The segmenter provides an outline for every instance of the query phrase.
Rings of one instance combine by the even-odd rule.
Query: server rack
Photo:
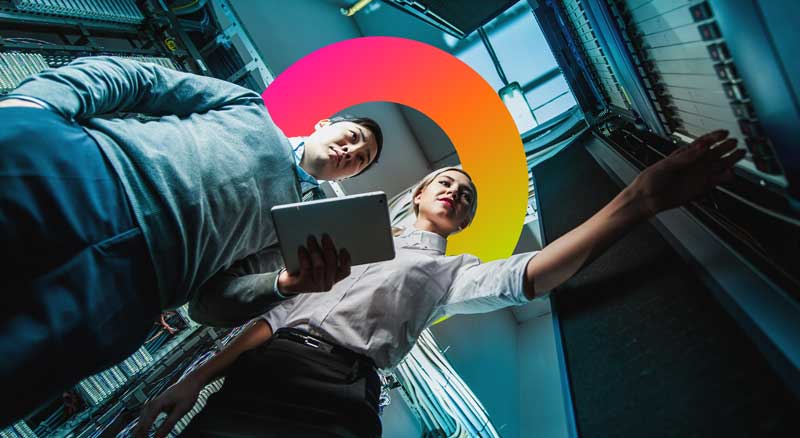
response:
[[[678,269],[662,281],[682,282],[694,291],[714,297],[714,308],[700,297],[686,296],[686,306],[707,307],[710,319],[719,318],[720,331],[696,321],[684,322],[709,337],[734,337],[705,352],[693,351],[697,364],[716,368],[709,382],[722,392],[737,378],[750,393],[731,398],[728,410],[758,411],[777,431],[790,429],[792,423],[780,413],[797,406],[800,395],[800,220],[798,213],[798,147],[795,143],[800,133],[796,52],[789,28],[800,16],[797,2],[686,0],[532,0],[528,1],[588,123],[589,130],[552,161],[532,170],[540,199],[544,243],[553,240],[590,213],[570,211],[556,200],[571,195],[588,204],[605,196],[600,187],[610,190],[606,177],[620,186],[631,182],[638,172],[706,132],[724,127],[748,155],[735,167],[735,179],[685,208],[660,215],[649,224],[660,234],[659,253],[665,260],[644,266],[656,279],[666,265]],[[638,434],[697,433],[703,426],[688,419],[673,429],[640,423],[635,417],[614,427],[599,412],[614,412],[611,405],[587,415],[588,400],[613,394],[613,388],[587,389],[585,376],[593,372],[577,361],[591,357],[594,370],[617,365],[646,364],[650,373],[670,374],[656,358],[661,350],[693,347],[701,340],[664,337],[663,345],[644,347],[634,355],[613,345],[589,348],[580,337],[586,330],[638,324],[637,315],[625,322],[619,317],[634,307],[647,310],[666,293],[656,285],[643,287],[625,282],[612,289],[601,274],[629,268],[632,263],[602,259],[563,288],[618,297],[619,303],[596,303],[594,308],[567,293],[552,296],[563,347],[564,381],[574,434],[625,429]],[[649,391],[644,386],[662,382],[616,374],[618,386],[636,400]],[[646,253],[644,244],[657,245],[653,234],[625,238],[617,251]],[[639,400],[652,413],[680,414],[680,410],[665,400]],[[769,427],[750,414],[729,423],[747,427]],[[764,395],[761,391],[773,391],[774,398],[762,404],[773,411],[752,408],[751,401]],[[713,359],[714,354],[740,358],[745,362],[724,367]],[[590,162],[609,176],[590,181]],[[582,176],[571,181],[570,170],[581,162]],[[688,375],[697,372],[688,361],[680,371]],[[664,315],[675,321],[686,317],[672,310]],[[619,297],[619,291],[630,289],[630,298]],[[759,376],[734,376],[758,370]],[[632,279],[647,275],[628,271]],[[578,190],[582,180],[592,186]],[[560,188],[552,194],[546,184]],[[645,408],[630,405],[629,412]],[[736,322],[729,326],[726,317]]]
[[[800,266],[790,252],[800,250],[798,239],[797,165],[800,149],[794,143],[800,136],[800,109],[794,104],[800,100],[789,82],[781,58],[791,58],[791,53],[776,53],[772,45],[758,39],[770,34],[768,23],[729,29],[740,23],[739,15],[758,16],[761,3],[748,0],[716,4],[706,0],[549,0],[535,3],[534,12],[590,126],[641,168],[654,162],[702,134],[714,129],[727,129],[747,155],[735,168],[737,178],[697,205],[707,216],[715,218],[732,238],[731,243],[749,254],[755,263],[796,297],[800,297]],[[742,209],[757,210],[763,219],[742,213]],[[757,71],[774,73],[767,81]],[[796,5],[786,11],[800,13]],[[734,50],[747,44],[749,50]],[[778,2],[765,2],[771,8]]]
[[[743,19],[762,16],[762,8],[784,8],[788,14],[797,9],[788,2],[759,2],[748,0],[718,3],[704,0],[654,0],[608,1],[567,0],[540,2],[536,13],[555,52],[565,51],[576,60],[582,72],[599,92],[602,108],[637,122],[639,128],[676,143],[686,142],[711,129],[727,129],[749,153],[740,167],[740,173],[787,195],[787,200],[794,204],[798,199],[797,148],[794,144],[800,120],[796,93],[788,78],[793,76],[782,59],[792,57],[792,53],[778,53],[770,37],[770,23]],[[593,116],[600,114],[580,92],[575,92],[586,112]]]

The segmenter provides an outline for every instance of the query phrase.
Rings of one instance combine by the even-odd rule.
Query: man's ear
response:
[[[322,128],[331,124],[331,120],[326,118],[327,119],[322,119],[317,122],[314,129],[317,130],[321,129]]]

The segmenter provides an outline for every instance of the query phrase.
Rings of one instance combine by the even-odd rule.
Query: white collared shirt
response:
[[[526,265],[536,253],[523,253],[505,259],[484,263],[473,255],[445,256],[446,239],[434,233],[413,229],[394,239],[396,256],[393,260],[353,267],[350,276],[335,285],[329,292],[302,294],[277,306],[263,316],[274,331],[282,327],[298,328],[372,358],[378,367],[386,369],[396,366],[410,350],[423,330],[442,317],[456,314],[481,313],[528,302],[523,289]]]

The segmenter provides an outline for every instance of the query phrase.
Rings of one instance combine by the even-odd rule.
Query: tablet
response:
[[[306,246],[307,236],[315,236],[321,246],[321,236],[326,233],[331,237],[337,249],[347,249],[351,257],[353,266],[393,259],[395,254],[386,197],[384,192],[367,193],[307,202],[288,204],[273,207],[271,211],[286,269],[293,273],[299,272],[300,268],[297,252],[299,246]]]

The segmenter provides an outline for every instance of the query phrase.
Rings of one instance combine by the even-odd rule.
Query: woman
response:
[[[733,152],[735,140],[724,140],[728,133],[720,131],[708,134],[642,172],[634,181],[592,218],[535,254],[529,253],[483,264],[472,255],[443,256],[447,237],[469,225],[477,208],[477,191],[467,173],[457,168],[444,168],[427,176],[413,192],[413,207],[417,217],[414,227],[396,238],[396,259],[353,268],[351,275],[325,294],[306,294],[281,304],[249,327],[222,352],[148,404],[143,411],[137,436],[143,436],[159,411],[171,412],[157,434],[162,437],[192,407],[202,386],[227,369],[226,384],[191,423],[184,436],[380,436],[381,429],[377,408],[380,387],[375,368],[392,368],[412,347],[421,331],[443,315],[484,312],[516,304],[526,303],[563,283],[635,225],[660,211],[682,204],[732,176],[730,167],[744,155],[742,151]]]

